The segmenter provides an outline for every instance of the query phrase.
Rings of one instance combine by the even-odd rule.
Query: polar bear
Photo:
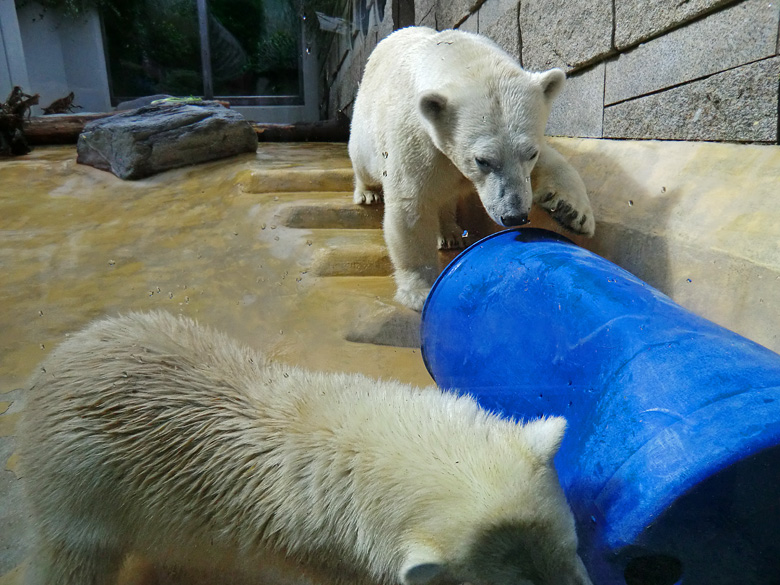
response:
[[[423,27],[410,27],[395,32],[380,42],[369,57],[354,105],[348,149],[355,175],[354,202],[360,204],[385,203],[384,234],[394,268],[397,287],[396,301],[419,311],[438,272],[437,244],[459,244],[461,230],[455,222],[455,206],[460,196],[476,190],[488,214],[500,226],[515,226],[525,224],[533,199],[565,227],[577,233],[592,235],[596,224],[583,181],[566,160],[545,143],[543,134],[552,101],[564,85],[565,75],[559,68],[540,73],[529,73],[494,43],[483,36],[454,30],[436,31]],[[540,176],[532,195],[531,175],[534,168]]]
[[[20,434],[20,456],[37,544],[27,574],[28,583],[52,585],[110,584],[127,553],[146,556],[159,565],[218,571],[219,582],[265,582],[262,576],[287,571],[321,585],[419,585],[465,581],[487,585],[590,585],[590,581],[578,555],[574,521],[551,462],[564,433],[565,419],[552,417],[519,425],[481,410],[471,398],[356,375],[317,373],[266,361],[263,356],[185,318],[164,313],[131,314],[95,322],[56,348],[33,378]]]

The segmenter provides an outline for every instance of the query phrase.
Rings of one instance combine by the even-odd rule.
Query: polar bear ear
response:
[[[423,117],[433,123],[439,122],[447,106],[447,98],[443,95],[437,92],[427,92],[422,94],[421,94],[418,100],[418,107]]]
[[[566,420],[562,417],[550,417],[548,418],[541,418],[525,424],[522,428],[524,442],[531,453],[545,463],[550,463],[559,449],[564,436],[567,424]]]
[[[541,85],[545,98],[548,102],[552,101],[562,90],[566,80],[566,74],[560,69],[556,68],[540,73],[536,73],[537,82]]]
[[[426,547],[415,547],[408,555],[403,564],[399,573],[399,581],[404,585],[427,585],[444,571],[444,566],[438,554]]]

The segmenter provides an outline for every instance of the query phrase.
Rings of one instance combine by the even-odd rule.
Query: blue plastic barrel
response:
[[[577,520],[583,558],[596,585],[780,585],[780,355],[694,314],[628,272],[550,231],[524,228],[499,232],[476,243],[451,262],[434,285],[423,309],[421,334],[424,363],[439,386],[474,396],[483,407],[513,420],[562,414],[570,423],[555,464]]]

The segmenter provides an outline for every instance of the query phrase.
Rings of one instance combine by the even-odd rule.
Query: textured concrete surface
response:
[[[479,33],[479,12],[474,13],[470,14],[470,16],[457,27],[459,31],[460,30],[466,32]]]
[[[437,25],[439,29],[453,28],[467,17],[471,12],[471,6],[477,3],[475,0],[437,0],[436,5]]]
[[[612,26],[612,0],[581,0],[574,2],[567,0],[524,0],[520,5],[519,20],[522,37],[523,64],[528,70],[540,71],[555,67],[560,67],[567,71],[589,63],[611,52]]]
[[[553,104],[546,128],[546,134],[553,136],[602,137],[603,107],[603,100],[605,65],[600,63],[593,67],[569,76],[562,92],[556,99]]]
[[[75,164],[75,147],[37,148],[30,156],[0,162],[0,438],[0,585],[19,585],[27,546],[26,517],[14,449],[14,431],[24,406],[23,383],[47,353],[70,332],[103,315],[133,310],[163,309],[190,316],[221,329],[279,361],[327,371],[351,371],[423,385],[431,383],[418,350],[418,315],[392,303],[394,289],[381,232],[381,210],[351,205],[351,173],[345,145],[300,145],[260,144],[257,153],[172,171],[130,184],[97,169]],[[780,350],[780,205],[780,147],[568,139],[550,140],[580,171],[591,195],[598,223],[595,239],[571,238],[622,265],[689,308],[775,350]],[[463,223],[470,233],[485,235],[498,229],[475,204],[463,208]],[[547,215],[534,210],[531,226],[553,227]],[[130,580],[140,568],[132,563],[124,576]]]
[[[763,0],[749,0],[683,27],[620,55],[617,59],[607,62],[605,91],[604,100],[607,105],[673,86],[768,57],[776,54],[780,11],[780,3]]]
[[[488,6],[494,6],[494,4],[486,4],[479,10],[479,32],[484,35],[490,38],[516,59],[520,60],[521,55],[520,50],[520,34],[518,26],[519,10],[517,5],[512,6],[502,13],[496,16],[492,9],[486,10]]]
[[[777,143],[778,137],[778,104],[776,95],[780,73],[780,57],[775,57],[724,72],[662,92],[620,103],[604,109],[603,137],[626,138],[650,138],[684,140],[712,140]]]
[[[415,0],[414,4],[415,12],[415,24],[419,26],[427,26],[432,28],[436,28],[436,0]]]
[[[510,24],[516,28],[519,8],[519,2],[516,0],[488,0],[479,8],[480,24],[480,31],[483,33],[495,25],[500,28],[509,26]],[[509,23],[503,22],[507,20],[515,22]]]
[[[734,0],[615,0],[615,44],[618,49],[623,49],[695,18],[719,7],[734,3]]]

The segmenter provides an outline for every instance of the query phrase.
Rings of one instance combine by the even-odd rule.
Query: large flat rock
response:
[[[254,152],[257,148],[257,136],[250,124],[239,113],[212,102],[202,102],[198,104],[154,104],[91,122],[85,126],[77,145],[77,162],[108,171],[123,179],[140,179],[170,169],[222,158],[245,152]]]

